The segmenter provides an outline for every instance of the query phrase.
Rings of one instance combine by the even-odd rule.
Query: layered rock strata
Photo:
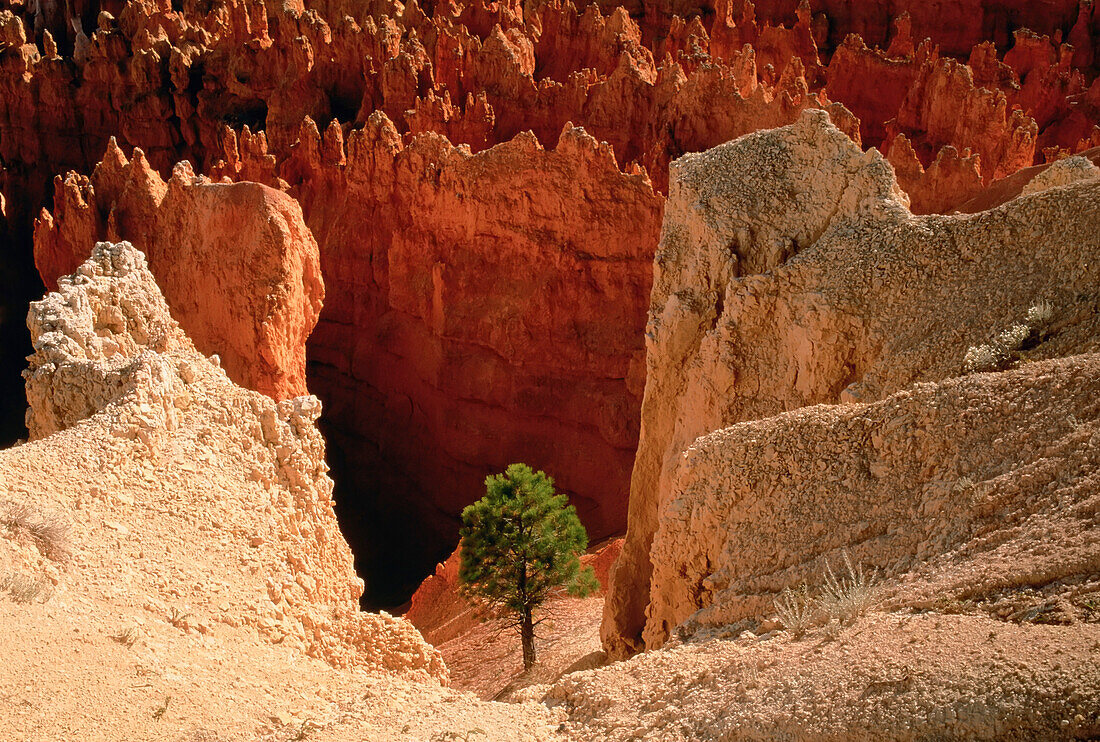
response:
[[[602,630],[607,648],[618,656],[642,648],[643,630],[659,608],[651,600],[654,538],[662,511],[669,505],[680,457],[699,436],[740,421],[764,418],[808,405],[878,400],[915,382],[936,380],[960,374],[966,352],[1025,320],[1031,309],[1049,301],[1049,316],[1024,331],[1030,358],[1056,357],[1096,349],[1100,332],[1094,307],[1098,273],[1097,203],[1100,191],[1095,179],[1042,191],[973,216],[913,217],[887,163],[877,152],[863,153],[822,114],[810,111],[792,126],[750,136],[676,162],[657,257],[647,336],[647,378],[638,455],[632,477],[627,539],[613,576]],[[655,622],[647,635],[657,643],[666,628]]]

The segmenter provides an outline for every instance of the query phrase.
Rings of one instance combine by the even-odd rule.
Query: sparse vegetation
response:
[[[0,501],[0,525],[11,531],[23,531],[33,538],[44,555],[55,561],[64,561],[70,555],[70,527],[67,521],[55,514],[43,513],[26,504],[10,501]]]
[[[7,574],[0,577],[0,592],[9,594],[15,602],[26,604],[32,602],[40,596],[48,592],[49,586],[44,582],[33,577],[21,574]]]
[[[291,742],[301,742],[306,739],[315,731],[319,729],[317,725],[310,721],[307,720],[302,722],[301,726],[295,736],[291,738]]]
[[[865,573],[861,564],[854,565],[846,550],[843,555],[846,572],[838,576],[826,559],[822,586],[815,596],[804,583],[798,590],[785,589],[774,602],[776,616],[782,626],[796,637],[803,636],[809,629],[819,626],[825,627],[827,637],[835,637],[843,626],[850,623],[870,610],[877,604],[879,595],[877,570]]]
[[[155,720],[159,720],[166,714],[171,699],[171,695],[166,695],[162,704],[153,711],[152,716]]]
[[[187,627],[187,619],[192,615],[189,613],[182,610],[177,606],[171,606],[168,612],[167,619],[170,624],[177,628],[186,629]]]
[[[801,636],[813,625],[814,614],[818,611],[816,602],[810,594],[807,586],[803,584],[798,590],[785,589],[775,603],[776,614],[784,628],[792,632],[796,637]]]
[[[587,533],[566,497],[555,492],[552,479],[541,471],[536,472],[524,464],[511,464],[504,473],[486,478],[487,495],[462,512],[460,579],[466,596],[512,618],[512,626],[519,630],[523,649],[524,670],[529,670],[535,661],[533,612],[554,593],[562,589],[574,596],[586,596],[599,588],[592,568],[581,568],[579,557],[587,547]]]
[[[1024,323],[1018,323],[1001,332],[990,343],[969,347],[963,361],[963,373],[972,373],[1003,370],[1016,360],[1018,352],[1031,342],[1039,340],[1043,329],[1050,323],[1054,315],[1054,307],[1051,302],[1044,300],[1035,304],[1027,311]]]
[[[136,626],[128,626],[114,633],[110,634],[109,638],[127,647],[131,647],[137,642],[140,637],[140,633]]]
[[[441,732],[436,734],[431,738],[432,742],[470,742],[474,738],[470,735],[480,735],[487,736],[487,733],[482,728],[473,728],[464,732],[448,731]]]
[[[865,575],[861,564],[853,565],[849,555],[845,550],[843,557],[848,575],[835,576],[830,564],[826,560],[825,582],[819,602],[831,618],[836,618],[843,624],[849,624],[856,618],[864,614],[876,604],[878,597],[877,570]]]

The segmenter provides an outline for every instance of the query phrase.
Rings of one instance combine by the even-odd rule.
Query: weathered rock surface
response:
[[[648,647],[659,646],[676,626],[689,619],[692,625],[718,627],[771,615],[773,601],[783,588],[821,582],[825,559],[841,570],[843,551],[887,581],[884,598],[892,608],[940,609],[949,604],[975,603],[994,616],[1020,615],[1028,609],[1052,611],[1063,601],[1071,623],[1100,590],[1100,534],[1096,527],[1100,416],[1100,354],[1026,364],[1018,370],[919,384],[873,404],[809,407],[772,418],[744,423],[699,438],[682,456],[661,511],[650,554],[654,566],[644,638]]]
[[[332,128],[322,141],[307,132],[284,172],[319,240],[329,299],[309,348],[311,388],[326,402],[325,433],[338,452],[332,463],[342,487],[349,533],[363,534],[352,543],[386,600],[401,599],[454,548],[460,509],[484,493],[484,476],[519,460],[553,473],[560,489],[569,493],[593,540],[617,533],[625,522],[627,485],[637,439],[636,418],[642,387],[644,302],[650,287],[651,246],[656,241],[662,200],[643,174],[622,174],[609,148],[576,127],[565,128],[554,149],[545,149],[529,134],[475,155],[433,134],[420,135],[405,147],[386,117],[378,115],[343,145]]]
[[[279,402],[234,386],[216,364],[199,354],[170,314],[140,251],[126,243],[100,243],[74,275],[59,279],[59,291],[32,305],[28,321],[36,349],[26,373],[30,406],[28,424],[36,441],[5,452],[0,463],[6,492],[20,494],[22,502],[58,501],[42,492],[63,490],[66,508],[83,508],[85,517],[75,526],[74,547],[83,551],[85,539],[97,550],[80,556],[81,565],[105,579],[111,572],[128,586],[126,599],[209,634],[213,623],[252,627],[263,636],[341,666],[361,666],[446,678],[443,663],[409,623],[383,614],[359,613],[357,601],[364,585],[352,568],[351,554],[337,527],[321,437],[313,425],[321,410],[316,398],[300,397]],[[214,525],[210,538],[190,541],[174,531],[173,520]],[[93,534],[105,528],[118,532],[126,552],[104,550]],[[120,502],[125,508],[124,524],[113,510]],[[138,571],[130,563],[130,551],[138,552]],[[170,602],[188,609],[170,615]],[[171,576],[175,591],[161,581]]]
[[[674,3],[579,8],[571,2],[406,4],[322,2],[259,5],[131,2],[124,7],[89,5],[78,10],[0,0],[0,159],[20,193],[20,250],[28,248],[29,217],[47,204],[54,173],[88,172],[113,135],[127,149],[138,146],[162,177],[182,158],[214,177],[258,182],[293,193],[321,247],[331,306],[311,351],[313,388],[326,401],[325,425],[352,532],[375,528],[357,547],[377,602],[397,603],[453,545],[456,507],[475,498],[485,472],[506,462],[505,448],[565,475],[593,536],[620,530],[641,385],[589,351],[594,332],[606,339],[616,359],[642,329],[646,293],[632,267],[621,290],[567,261],[550,263],[562,274],[548,283],[577,316],[575,332],[563,308],[521,341],[533,354],[514,358],[515,328],[506,324],[486,346],[481,328],[452,343],[456,323],[498,323],[512,278],[513,262],[478,257],[480,285],[502,290],[500,301],[466,302],[452,284],[441,299],[449,308],[446,332],[423,329],[424,281],[443,250],[516,238],[503,257],[574,233],[594,209],[648,172],[654,191],[613,216],[616,227],[588,236],[623,246],[648,269],[669,160],[762,128],[788,125],[806,108],[821,108],[851,137],[889,153],[914,212],[950,211],[1017,167],[1081,150],[1100,142],[1100,84],[1089,85],[1099,22],[1093,4],[1066,0],[1042,4],[965,2],[939,13],[924,4],[762,2]],[[443,169],[439,200],[423,192],[446,153],[465,143],[476,158],[496,145],[552,151],[570,122],[609,146],[610,157],[589,158],[581,146],[567,169],[590,182],[585,191],[511,155],[491,154],[450,203]],[[348,184],[387,160],[389,150],[418,150],[424,162],[378,187]],[[562,209],[558,227],[517,197],[486,186],[503,159],[516,171],[510,187],[530,188],[530,202]],[[62,216],[55,212],[61,242],[87,232],[88,211]],[[250,380],[276,396],[301,392],[296,369],[286,378]],[[425,524],[422,549],[399,536],[410,523]],[[267,353],[278,367],[298,366],[273,343]],[[463,212],[494,217],[483,236]],[[556,333],[552,356],[536,332],[552,326]],[[613,264],[585,245],[584,265]],[[173,307],[173,285],[152,265]],[[437,373],[458,374],[450,385],[428,378]],[[239,381],[237,361],[226,354],[225,367]],[[595,476],[599,457],[609,460],[607,475]],[[45,272],[72,270],[80,256]],[[184,322],[204,350],[204,332]],[[120,226],[117,236],[143,242]],[[32,282],[27,260],[16,267]],[[583,393],[600,401],[578,406]],[[494,392],[481,393],[491,373]],[[21,317],[23,297],[9,315]]]
[[[627,537],[607,601],[603,634],[608,651],[620,655],[640,649],[652,576],[651,550],[660,512],[669,504],[681,455],[699,436],[740,421],[758,419],[812,404],[877,400],[911,384],[958,375],[968,346],[989,342],[997,333],[1022,321],[1030,308],[1043,300],[1052,302],[1052,315],[1029,341],[1031,358],[1058,357],[1100,348],[1100,328],[1095,310],[1095,287],[1100,284],[1099,184],[1091,180],[1036,193],[974,216],[913,217],[887,163],[875,152],[863,153],[822,114],[810,111],[791,127],[755,134],[675,163],[658,253],[647,335],[647,378],[639,449],[632,478]],[[662,629],[654,628],[648,638],[659,643]]]
[[[317,740],[439,738],[478,727],[491,739],[532,742],[554,739],[563,715],[536,704],[491,704],[439,686],[447,675],[439,656],[404,619],[358,612],[357,597],[363,589],[334,516],[323,442],[314,426],[320,404],[309,396],[278,402],[233,384],[216,364],[199,353],[170,316],[141,252],[123,243],[99,245],[74,276],[60,278],[59,291],[32,305],[30,320],[36,347],[28,374],[36,429],[53,433],[0,453],[0,651],[6,659],[0,666],[0,736],[34,742],[71,737],[172,741],[215,739],[231,742],[308,736]]]
[[[35,229],[35,260],[45,285],[54,287],[59,276],[70,274],[86,257],[88,246],[101,239],[129,240],[144,252],[174,316],[202,353],[218,355],[231,378],[237,383],[281,400],[306,393],[306,342],[319,317],[324,295],[318,246],[304,222],[299,204],[285,194],[257,183],[215,183],[194,175],[187,163],[179,164],[166,184],[137,149],[131,163],[112,141],[104,158],[89,178],[73,173],[55,180],[54,213],[43,211]]]
[[[679,643],[595,670],[568,675],[549,687],[528,688],[519,697],[536,698],[569,714],[564,732],[572,738],[610,740],[660,739],[676,742],[705,739],[874,739],[878,740],[1027,738],[1032,739],[1088,738],[1100,732],[1100,679],[1095,660],[1100,628],[1096,623],[1061,626],[1007,623],[973,615],[872,613],[830,637],[817,632],[797,640],[784,632]]]

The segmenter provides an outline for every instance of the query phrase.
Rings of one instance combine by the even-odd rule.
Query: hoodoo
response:
[[[0,738],[205,742],[389,740],[1089,739],[1100,736],[1100,532],[1095,475],[1100,458],[1100,4],[1090,0],[733,0],[579,4],[574,0],[294,0],[0,0],[0,664]],[[551,478],[562,498],[516,509],[517,490],[485,479],[518,461]],[[496,531],[465,523],[482,547],[458,543],[463,510],[490,493]],[[570,580],[576,562],[593,565],[602,589]],[[500,570],[493,544],[539,544],[498,558],[523,569]],[[550,581],[574,586],[574,593],[535,590]]]

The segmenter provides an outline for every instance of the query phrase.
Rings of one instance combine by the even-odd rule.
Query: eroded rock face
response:
[[[137,540],[139,573],[118,550],[80,557],[101,570],[116,570],[133,600],[183,628],[210,634],[213,624],[253,627],[269,641],[296,648],[341,667],[359,667],[445,679],[447,673],[438,655],[405,620],[357,611],[363,584],[353,570],[351,553],[336,524],[322,438],[313,425],[320,413],[319,400],[308,395],[279,402],[236,386],[216,364],[198,352],[171,315],[141,252],[126,243],[99,243],[75,274],[58,280],[58,290],[32,305],[28,321],[36,349],[26,373],[29,401],[28,424],[36,440],[0,455],[5,489],[32,500],[37,488],[63,486],[76,497],[89,498],[83,514],[90,530],[118,502],[131,507],[129,526],[112,521],[107,527]],[[197,522],[218,532],[206,538],[174,543]],[[77,547],[99,542],[78,528]],[[168,609],[173,600],[186,601],[187,612]],[[182,519],[176,530],[164,518]]]
[[[1016,612],[1012,596],[1023,588],[1041,589],[1047,605],[1067,598],[1100,567],[1093,515],[1100,448],[1093,433],[1100,424],[1100,356],[1095,354],[1030,364],[1010,372],[965,376],[938,383],[921,383],[873,404],[809,407],[783,415],[726,428],[698,439],[680,458],[650,551],[654,566],[644,639],[648,648],[658,646],[686,619],[692,627],[724,626],[771,615],[773,601],[783,588],[821,583],[826,559],[843,571],[843,551],[890,583],[883,598],[894,608],[938,608],[952,601],[982,603],[992,615]]]
[[[650,247],[656,240],[662,201],[644,174],[621,173],[610,150],[579,128],[567,127],[552,150],[528,134],[476,155],[429,133],[404,146],[389,121],[379,114],[344,145],[331,128],[323,141],[307,133],[283,172],[318,237],[330,299],[309,347],[311,388],[326,401],[325,431],[338,452],[332,463],[343,488],[350,531],[364,534],[360,551],[388,601],[408,591],[454,548],[461,508],[484,494],[484,476],[519,460],[552,473],[560,489],[569,493],[593,540],[616,533],[625,521],[627,485],[637,439],[636,417],[642,385],[644,300],[650,290]]]
[[[218,355],[234,382],[281,400],[306,393],[305,344],[317,321],[324,296],[318,248],[296,202],[285,194],[256,183],[215,183],[194,175],[187,163],[179,164],[166,184],[138,150],[130,162],[113,143],[90,179],[73,173],[55,180],[54,214],[43,211],[35,229],[35,260],[44,283],[54,287],[58,277],[72,272],[86,258],[87,246],[102,238],[129,240],[145,253],[174,316],[202,353]]]
[[[749,136],[675,163],[658,253],[647,333],[647,377],[638,454],[632,478],[627,538],[606,605],[603,635],[608,650],[621,655],[641,648],[652,569],[651,548],[659,514],[668,503],[680,456],[700,434],[812,404],[877,400],[912,383],[957,375],[968,347],[988,342],[998,333],[1024,319],[1030,307],[1046,299],[1056,308],[1033,354],[1040,357],[1062,356],[1094,348],[1100,332],[1090,298],[1099,279],[1097,218],[1100,187],[1091,180],[1018,199],[997,209],[972,216],[913,217],[886,161],[877,152],[863,153],[821,114],[807,111],[796,125]]]
[[[587,243],[605,242],[647,271],[669,161],[686,152],[702,150],[755,130],[790,124],[807,108],[823,109],[851,137],[888,153],[915,212],[950,211],[1014,168],[1100,143],[1100,84],[1087,85],[1098,18],[1090,2],[963,4],[941,13],[924,4],[761,2],[677,3],[579,8],[571,2],[406,4],[325,2],[257,5],[133,2],[117,7],[10,4],[0,23],[0,158],[20,196],[20,250],[27,251],[30,216],[47,203],[54,173],[89,171],[112,137],[142,152],[162,179],[181,158],[215,178],[258,182],[295,195],[318,242],[333,298],[311,353],[335,467],[347,485],[351,531],[374,528],[393,541],[362,557],[389,587],[377,600],[397,603],[453,544],[456,508],[478,496],[483,474],[519,458],[541,461],[568,485],[593,535],[619,531],[638,411],[640,367],[623,372],[621,358],[637,356],[648,278],[627,267],[622,280],[599,275],[616,264]],[[141,217],[109,224],[109,200],[95,181],[96,209],[81,209],[80,182],[65,185],[54,209],[58,245],[38,251],[48,275],[73,269],[83,256],[62,243],[84,245],[97,210],[105,226],[94,237],[126,237],[145,249]],[[547,240],[595,256],[546,262],[561,275],[533,279],[577,314],[574,325],[561,307],[487,333],[517,303],[513,256]],[[283,355],[283,338],[260,334],[255,344],[222,353],[232,377],[279,396],[301,392],[298,359]],[[567,166],[584,188],[514,156],[534,146],[553,152],[570,123],[609,145],[610,157],[590,158],[580,146]],[[476,253],[478,278],[427,302],[426,281],[444,288],[456,273],[455,261],[438,260],[451,247]],[[463,144],[476,156],[503,145],[506,153],[475,160],[453,194],[444,165]],[[254,380],[242,376],[235,355],[257,347],[267,367]],[[507,195],[490,184],[502,162],[517,173],[506,181],[530,196]],[[623,194],[646,171],[656,195]],[[499,302],[464,300],[488,285],[502,292]],[[399,535],[413,525],[425,532],[421,548]],[[632,206],[610,215],[607,198],[625,198]],[[172,306],[174,287],[149,255]],[[153,207],[119,195],[135,216]],[[206,331],[180,318],[202,349]],[[593,217],[606,218],[615,231],[591,228]],[[32,282],[29,260],[18,265],[22,282]],[[393,150],[398,163],[392,177],[383,171]],[[547,204],[562,211],[559,220],[539,211]],[[377,171],[380,183],[365,184],[362,173]],[[24,300],[10,313],[19,329]],[[468,213],[489,225],[481,235]],[[257,339],[246,326],[232,336]],[[448,311],[426,322],[437,304]]]

